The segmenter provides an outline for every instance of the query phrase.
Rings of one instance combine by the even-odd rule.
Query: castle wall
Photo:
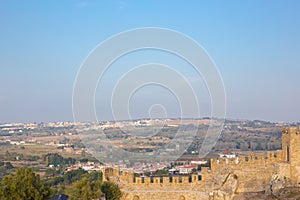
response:
[[[246,192],[253,192],[264,191],[266,186],[269,182],[275,169],[274,163],[283,161],[283,151],[279,150],[275,152],[269,152],[266,154],[256,154],[258,155],[251,154],[247,156],[240,156],[237,158],[228,159],[224,158],[215,159],[211,159],[211,173],[214,174],[218,173],[219,171],[226,170],[227,172],[231,172],[235,174],[239,183],[236,191],[237,193]],[[255,181],[255,184],[252,183]]]
[[[291,179],[291,174],[290,165],[291,164],[287,163],[281,162],[283,163],[275,163],[275,173],[279,175],[280,176],[285,177],[289,179]]]
[[[180,189],[185,190],[190,190],[192,189],[196,191],[204,192],[205,190],[204,191],[203,181],[199,180],[198,179],[198,175],[194,175],[190,178],[187,176],[175,176],[171,178],[169,177],[161,177],[163,178],[156,177],[152,178],[148,177],[141,178],[143,177],[136,177],[133,182],[127,182],[127,186],[134,190],[136,189],[139,190],[154,190],[171,191]]]
[[[139,199],[143,200],[164,199],[170,199],[170,200],[174,199],[183,200],[197,200],[199,199],[204,200],[209,199],[208,195],[205,190],[204,183],[201,179],[200,181],[198,175],[192,175],[191,177],[185,176],[173,176],[172,178],[168,177],[152,177],[154,178],[146,177],[137,177],[133,178],[133,174],[123,172],[124,175],[127,176],[126,178],[120,177],[120,180],[133,180],[131,181],[125,181],[125,187],[121,187],[123,195],[121,200],[130,200]]]
[[[282,130],[282,140],[283,140],[282,144],[282,148],[284,152],[285,157],[285,161],[290,164],[290,177],[293,183],[296,184],[300,185],[300,127],[289,127],[291,128],[286,128]]]
[[[213,192],[221,188],[223,183],[226,182],[226,176],[230,173],[234,174],[238,181],[238,186],[235,192],[237,193],[250,192],[257,192],[264,191],[272,176],[275,170],[275,163],[279,163],[283,161],[283,150],[279,150],[274,152],[268,152],[265,154],[260,154],[256,155],[252,154],[248,156],[239,156],[238,158],[226,159],[222,158],[216,159],[211,159],[211,169],[203,167],[201,173],[201,179],[199,179],[198,175],[192,175],[190,179],[188,176],[162,177],[163,178],[155,177],[154,178],[146,177],[126,178],[126,186],[124,200],[131,200],[138,197],[138,198],[147,200],[150,199],[179,199],[183,196],[186,200],[188,199],[193,200],[198,198],[202,195],[202,199],[207,199],[209,198],[208,194]],[[277,168],[284,167],[282,166],[277,166]],[[285,172],[288,174],[289,170]]]
[[[300,183],[300,128],[293,128],[283,129],[282,142],[282,150],[279,150],[255,155],[250,153],[248,156],[241,156],[229,159],[225,158],[219,158],[211,159],[211,169],[203,167],[201,171],[201,177],[194,174],[190,177],[186,176],[160,177],[149,178],[151,177],[134,177],[133,173],[125,171],[121,173],[117,170],[104,170],[105,177],[114,176],[118,176],[118,180],[123,194],[122,200],[131,200],[174,199],[182,200],[213,199],[221,199],[215,195],[225,195],[223,199],[231,199],[232,195],[237,193],[256,192],[264,191],[274,173],[291,179],[295,183]],[[230,193],[222,191],[225,187],[227,192],[229,186]],[[231,179],[228,183],[227,179]]]
[[[157,191],[153,191],[149,192],[149,190],[138,190],[130,191],[122,190],[125,195],[124,194],[122,199],[125,200],[207,200],[209,199],[209,195],[204,192],[197,192],[189,190],[186,191],[181,189],[177,189],[179,190],[169,191],[160,191],[162,190]]]

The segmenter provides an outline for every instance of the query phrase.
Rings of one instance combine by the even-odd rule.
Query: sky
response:
[[[215,1],[125,1],[79,1],[75,0],[63,1],[25,1],[1,0],[0,12],[0,123],[25,122],[72,121],[72,96],[74,81],[82,63],[96,46],[111,36],[127,30],[146,27],[158,27],[175,30],[192,38],[206,50],[216,65],[223,80],[226,93],[226,118],[247,119],[254,119],[278,122],[293,122],[300,121],[300,86],[299,82],[300,68],[300,2],[296,0],[280,1],[275,0]],[[136,60],[148,62],[162,60],[182,72],[192,84],[197,93],[202,117],[210,115],[209,95],[202,79],[191,75],[188,64],[164,53],[145,51],[141,53],[134,53],[115,64],[97,87],[96,106],[98,120],[111,120],[112,116],[109,106],[109,95],[119,77],[134,65]],[[180,111],[175,97],[169,91],[153,86],[144,88],[132,95],[133,103],[129,103],[133,118],[148,117],[150,105],[162,105],[166,107],[154,106],[151,110],[157,118],[168,112],[168,117],[180,117]]]

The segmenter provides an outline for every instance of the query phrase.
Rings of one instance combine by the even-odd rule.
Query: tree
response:
[[[104,194],[105,194],[106,200],[119,200],[121,197],[121,192],[117,184],[110,182],[107,181],[103,183],[101,189]]]
[[[75,164],[76,160],[76,159],[70,157],[65,159],[64,160],[64,164],[71,165]]]
[[[68,172],[64,174],[64,179],[67,184],[70,184],[81,179],[83,175],[88,173],[88,172],[82,169],[78,169],[80,170],[68,171]]]
[[[41,180],[39,176],[35,174],[31,168],[18,168],[15,174],[10,174],[3,179],[1,183],[0,190],[0,192],[1,200],[10,200],[15,199],[30,200],[34,199],[35,200],[42,200],[48,197],[49,197],[51,191],[49,187],[45,186],[45,185]]]
[[[60,164],[60,165],[64,164],[64,158],[60,155],[56,153],[49,153],[43,156],[43,160],[47,162],[46,163],[47,165],[54,164]]]
[[[80,159],[80,162],[88,162],[89,161],[88,158],[84,158]]]
[[[88,176],[89,180],[92,181],[97,181],[98,180],[102,182],[102,172],[93,171],[89,173]]]
[[[155,174],[156,172],[156,175],[161,176],[168,175],[168,171],[165,169],[160,169],[156,170]]]
[[[83,178],[73,184],[73,188],[74,188],[71,195],[71,199],[78,200],[78,199],[83,200],[97,199],[101,197],[102,195],[101,186],[101,182],[100,180],[90,181],[89,177],[88,176],[84,176]]]
[[[76,159],[69,157],[70,158],[65,158],[60,155],[57,153],[49,153],[43,156],[43,160],[46,161],[47,166],[48,165],[53,164],[57,164],[61,165],[65,164],[70,165],[75,164],[76,160]]]
[[[6,162],[5,164],[5,168],[8,169],[12,169],[13,167],[13,166],[10,162]]]
[[[47,179],[45,182],[45,184],[51,186],[55,186],[59,184],[64,182],[64,178],[60,176],[57,176],[50,179]]]

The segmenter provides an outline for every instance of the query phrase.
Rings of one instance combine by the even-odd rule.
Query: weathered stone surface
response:
[[[278,174],[274,174],[271,178],[269,185],[266,186],[266,190],[265,191],[266,195],[270,195],[279,196],[280,192],[280,190],[284,188],[291,187],[291,183],[290,179],[287,178]]]
[[[224,177],[223,178],[225,179],[222,179],[221,178],[222,182],[218,184],[221,184],[221,187],[215,191],[213,193],[213,199],[216,200],[229,200],[233,199],[234,196],[237,189],[238,185],[237,175],[230,173],[226,173],[228,174]]]

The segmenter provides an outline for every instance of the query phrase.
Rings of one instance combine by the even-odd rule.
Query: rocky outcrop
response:
[[[238,187],[238,176],[231,171],[232,170],[224,169],[215,174],[214,178],[213,179],[215,182],[215,186],[219,188],[217,189],[216,189],[212,192],[211,193],[211,198],[215,200],[232,200]]]
[[[273,174],[269,183],[266,187],[265,194],[268,195],[272,195],[276,197],[280,197],[282,189],[287,188],[292,186],[291,183],[290,179],[289,179],[284,176],[282,176],[278,174]]]

